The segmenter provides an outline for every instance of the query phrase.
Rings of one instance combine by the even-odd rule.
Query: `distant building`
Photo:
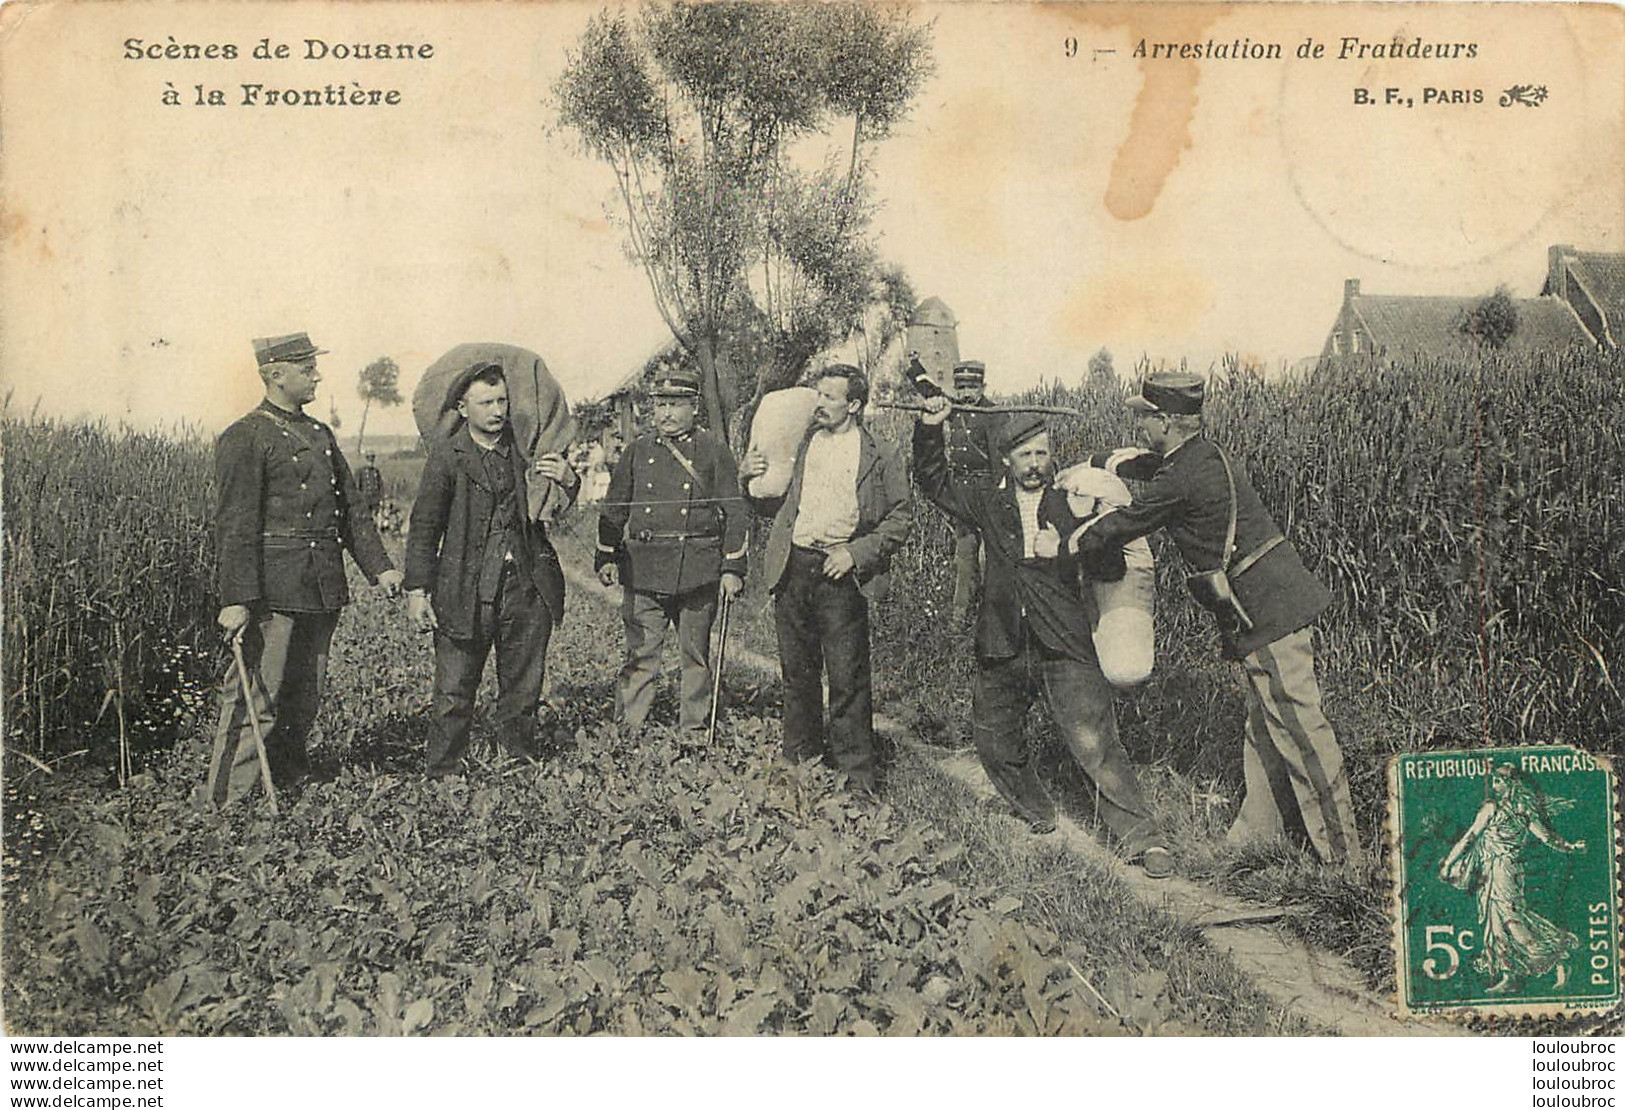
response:
[[[1625,253],[1582,252],[1569,245],[1554,245],[1549,248],[1548,274],[1541,294],[1561,299],[1569,304],[1592,340],[1600,346],[1619,348],[1625,341]]]
[[[1321,358],[1367,355],[1394,356],[1405,354],[1447,355],[1471,351],[1473,344],[1461,327],[1482,296],[1416,296],[1363,294],[1358,279],[1347,279],[1342,307],[1322,350]],[[1596,343],[1569,300],[1557,294],[1513,300],[1519,323],[1503,349],[1512,353],[1563,349],[1575,344]]]

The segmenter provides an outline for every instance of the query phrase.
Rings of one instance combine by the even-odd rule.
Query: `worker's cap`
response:
[[[1008,454],[1023,443],[1048,430],[1048,426],[1042,415],[1037,413],[1015,413],[1007,415],[1000,426],[998,445],[1001,454]]]
[[[475,362],[457,374],[452,380],[448,387],[442,411],[454,409],[463,399],[469,388],[477,379],[488,378],[495,376],[505,379],[504,366],[499,362],[487,360]]]
[[[694,399],[700,396],[700,381],[696,372],[685,368],[669,366],[662,366],[656,373],[649,392],[651,396],[659,398]]]
[[[297,363],[330,352],[315,347],[305,331],[286,335],[252,339],[257,364],[262,367],[277,362]]]
[[[1202,412],[1205,384],[1199,375],[1180,372],[1164,372],[1150,374],[1143,382],[1140,396],[1128,398],[1127,405],[1136,412],[1193,415]]]
[[[953,380],[956,385],[978,385],[984,383],[986,370],[985,365],[982,361],[974,360],[966,360],[956,364],[953,369]]]

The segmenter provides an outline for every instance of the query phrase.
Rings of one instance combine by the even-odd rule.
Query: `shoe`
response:
[[[1043,836],[1051,834],[1057,831],[1058,826],[1054,816],[1048,817],[1030,817],[1026,819],[1029,832],[1036,836]]]
[[[1138,861],[1146,876],[1153,879],[1161,879],[1171,877],[1174,871],[1173,858],[1170,851],[1166,847],[1154,846],[1145,850]]]

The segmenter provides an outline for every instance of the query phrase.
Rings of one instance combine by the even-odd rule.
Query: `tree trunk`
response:
[[[357,461],[364,459],[364,435],[367,416],[371,401],[371,396],[364,398],[364,405],[357,436]]]
[[[724,407],[720,382],[718,340],[713,330],[705,328],[696,337],[696,354],[700,365],[702,398],[712,431],[728,443],[728,428],[727,413]]]

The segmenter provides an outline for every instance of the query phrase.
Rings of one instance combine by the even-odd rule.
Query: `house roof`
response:
[[[1483,299],[1479,297],[1359,295],[1349,298],[1349,307],[1365,326],[1374,344],[1380,348],[1442,354],[1461,351],[1472,344],[1460,329],[1468,313]],[[1568,303],[1555,296],[1514,300],[1519,325],[1505,347],[1510,351],[1562,348],[1572,343],[1590,343],[1590,338]]]
[[[1625,343],[1625,253],[1574,252],[1565,256],[1571,278],[1576,279],[1605,316],[1610,334],[1615,343]]]

